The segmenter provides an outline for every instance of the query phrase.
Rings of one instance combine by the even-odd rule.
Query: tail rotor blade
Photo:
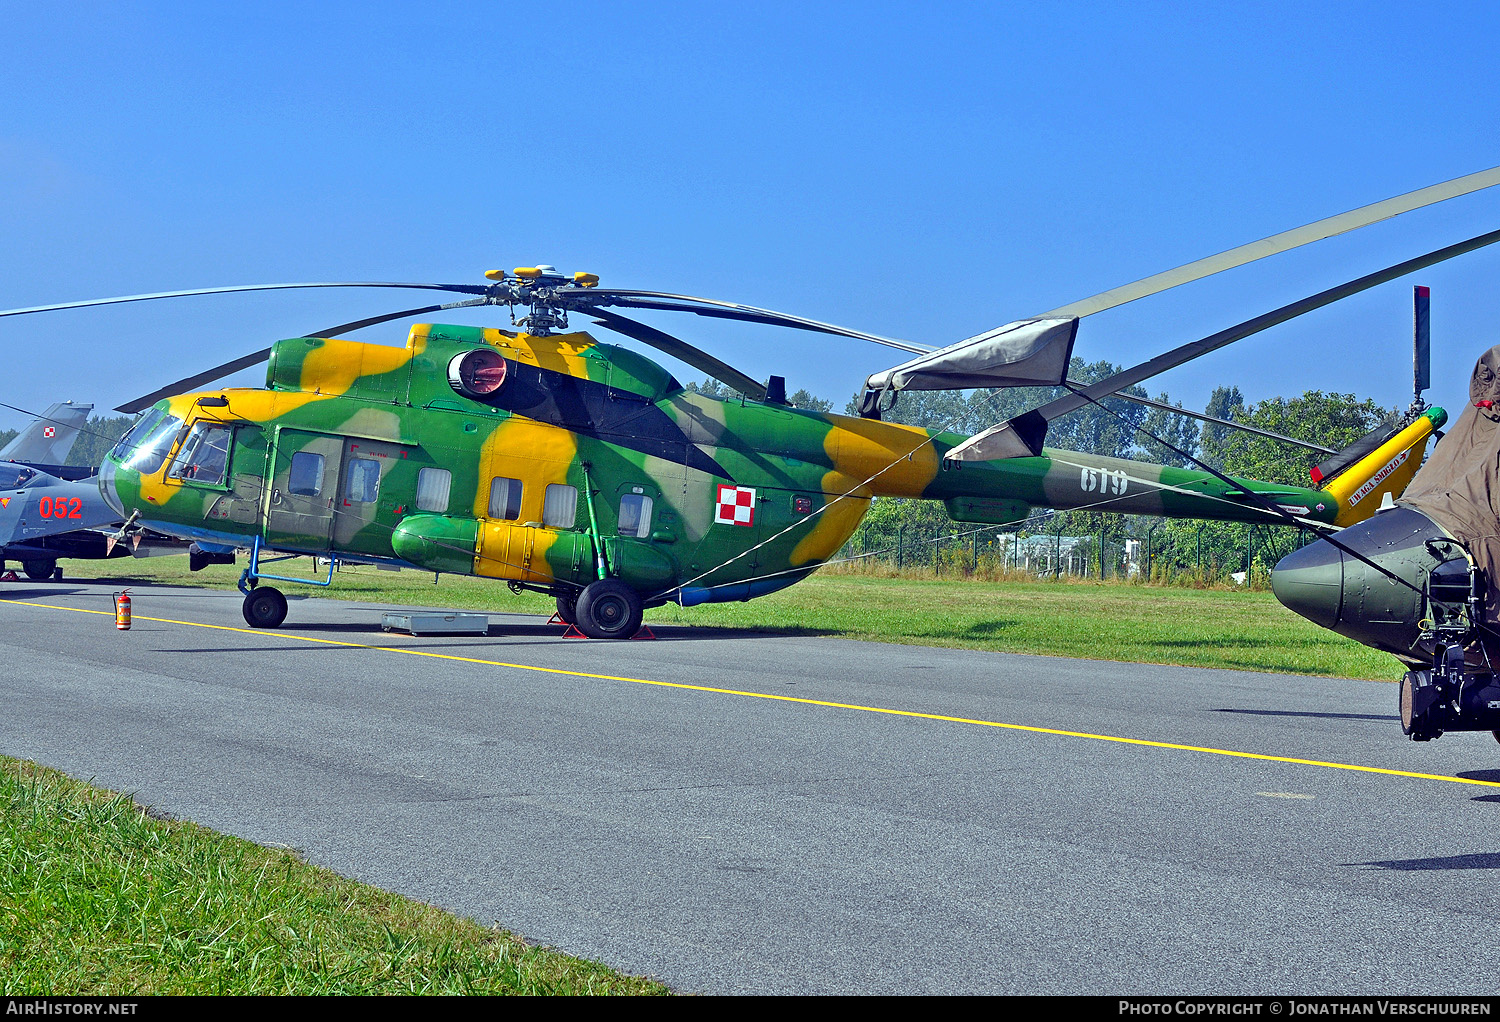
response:
[[[1414,401],[1421,402],[1421,393],[1430,387],[1430,289],[1425,286],[1415,286],[1413,290],[1414,314],[1414,344],[1413,351]]]

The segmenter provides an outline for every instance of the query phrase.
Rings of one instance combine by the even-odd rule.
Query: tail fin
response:
[[[1447,420],[1446,411],[1433,407],[1420,414],[1412,423],[1388,436],[1373,449],[1369,449],[1370,437],[1365,438],[1324,464],[1328,466],[1339,465],[1327,474],[1339,473],[1323,486],[1323,491],[1337,501],[1338,513],[1334,525],[1345,528],[1369,517],[1380,507],[1386,493],[1398,498],[1404,491],[1422,462],[1428,440]]]
[[[76,405],[70,401],[53,404],[34,422],[0,450],[0,461],[7,461],[41,465],[60,466],[64,464],[81,427],[85,424],[92,410],[92,405]]]

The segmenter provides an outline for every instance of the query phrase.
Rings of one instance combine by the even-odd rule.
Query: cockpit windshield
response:
[[[35,470],[27,466],[13,463],[0,463],[0,491],[19,489],[27,485],[35,478],[36,474]]]
[[[145,475],[151,475],[161,468],[182,425],[182,420],[154,407],[146,413],[114,448],[112,454],[121,464],[123,468]]]

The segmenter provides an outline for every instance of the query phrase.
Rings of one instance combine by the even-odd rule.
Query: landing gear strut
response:
[[[641,628],[643,610],[642,600],[633,588],[617,579],[605,578],[594,582],[587,586],[577,600],[575,625],[588,637],[599,639],[629,639]]]
[[[248,565],[241,574],[237,587],[245,596],[242,610],[245,620],[254,628],[273,628],[282,624],[287,614],[287,600],[279,590],[259,584],[262,579],[269,579],[328,587],[332,585],[337,556],[327,555],[328,567],[327,579],[322,580],[266,574],[260,570],[262,564],[291,559],[294,555],[262,559],[262,539],[258,536],[252,540]],[[211,559],[208,563],[219,563]]]
[[[287,615],[288,605],[285,597],[277,588],[266,586],[258,586],[250,591],[245,597],[242,608],[244,619],[254,628],[275,628],[282,624]]]

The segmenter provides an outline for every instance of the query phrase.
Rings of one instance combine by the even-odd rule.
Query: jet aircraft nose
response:
[[[1271,574],[1272,592],[1285,607],[1323,627],[1333,629],[1338,623],[1342,606],[1344,583],[1343,552],[1326,541],[1320,539],[1291,553],[1278,562]]]
[[[106,458],[101,467],[98,477],[98,484],[102,497],[112,510],[124,518],[125,514],[123,504],[115,492],[116,464],[111,458]]]

